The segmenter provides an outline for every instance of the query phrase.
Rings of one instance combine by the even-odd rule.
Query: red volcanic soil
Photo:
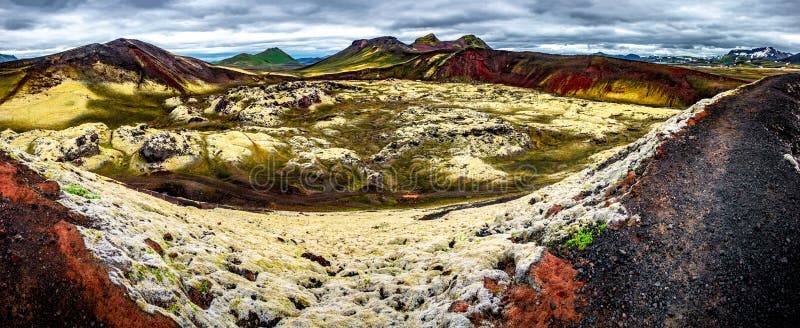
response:
[[[502,313],[487,317],[481,314],[475,313],[471,314],[471,321],[477,326],[487,323],[493,326],[515,328],[531,327],[542,328],[549,327],[555,324],[564,325],[575,324],[583,318],[582,314],[576,311],[577,307],[582,301],[579,292],[585,284],[577,279],[578,273],[570,263],[545,251],[541,259],[530,268],[529,277],[535,284],[536,289],[526,282],[514,282],[508,286],[501,285],[489,278],[484,278],[484,288],[503,299],[503,308]],[[449,312],[466,312],[470,305],[464,301],[457,301],[450,305]],[[514,263],[505,263],[504,269],[509,275],[514,276]]]
[[[86,250],[82,239],[74,224],[85,226],[90,224],[87,218],[70,212],[55,201],[59,194],[59,186],[12,160],[4,154],[0,154],[0,305],[0,327],[42,327],[57,326],[80,327],[99,326],[122,327],[173,327],[178,326],[170,319],[162,315],[145,313],[127,296],[123,287],[115,285],[109,280],[106,269]]]
[[[646,326],[691,327],[791,327],[800,322],[800,186],[800,169],[786,157],[800,159],[800,75],[793,74],[767,78],[733,96],[724,99],[693,118],[693,125],[666,142],[622,201],[630,212],[640,217],[639,223],[629,228],[602,233],[585,251],[567,255],[573,263],[580,263],[581,279],[586,281],[587,302],[580,309],[585,318],[581,325],[589,327]]]
[[[545,251],[542,258],[532,269],[530,274],[539,288],[539,291],[525,284],[514,285],[508,290],[506,309],[504,315],[503,327],[533,327],[540,328],[549,327],[553,321],[564,324],[577,322],[582,319],[582,315],[576,311],[576,307],[579,303],[578,290],[585,284],[577,280],[577,272],[571,264]]]

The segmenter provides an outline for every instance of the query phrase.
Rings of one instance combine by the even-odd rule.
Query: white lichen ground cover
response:
[[[164,106],[172,109],[163,126],[128,125],[112,128],[102,122],[91,122],[58,131],[38,129],[19,133],[9,130],[0,133],[0,137],[15,148],[49,160],[70,161],[86,170],[124,177],[165,171],[215,177],[222,171],[227,176],[248,176],[252,169],[267,162],[276,164],[276,170],[293,173],[297,168],[323,172],[336,167],[344,167],[360,173],[359,177],[388,176],[381,189],[394,190],[413,183],[405,178],[415,172],[405,172],[412,160],[421,171],[433,172],[449,186],[463,180],[486,185],[513,185],[515,178],[531,178],[531,171],[506,169],[521,157],[534,156],[528,165],[536,168],[536,178],[553,182],[561,171],[572,171],[592,153],[631,140],[679,111],[674,109],[602,102],[554,96],[529,89],[487,84],[441,83],[389,80],[385,81],[313,82],[295,82],[265,86],[232,88],[222,94],[199,98],[168,98]],[[353,183],[352,190],[359,190],[374,181],[364,177]],[[538,161],[561,162],[559,167],[538,166]]]
[[[276,212],[261,214],[221,209],[207,210],[179,206],[130,190],[114,181],[65,163],[42,160],[2,143],[3,148],[35,170],[63,185],[77,184],[101,196],[94,200],[64,193],[60,203],[95,220],[93,227],[80,227],[89,250],[109,266],[112,281],[126,287],[130,295],[146,310],[161,312],[185,326],[234,326],[237,321],[255,316],[263,322],[275,322],[283,326],[469,326],[469,313],[499,311],[501,300],[482,287],[485,276],[504,284],[525,279],[531,264],[537,261],[545,243],[562,240],[581,226],[600,222],[615,226],[633,220],[624,207],[604,195],[604,191],[651,158],[662,140],[686,125],[686,121],[714,100],[705,100],[678,114],[630,145],[595,155],[595,162],[582,171],[512,202],[454,211],[436,220],[418,220],[435,209],[322,213]],[[215,297],[206,311],[189,301],[189,289],[207,289]],[[471,305],[466,313],[448,313],[450,304],[463,299]],[[496,268],[499,262],[514,258],[515,278]],[[305,252],[324,257],[332,264],[327,268],[302,256]],[[149,238],[164,248],[164,257],[157,254],[143,242]],[[562,209],[553,215],[546,213],[556,204]],[[514,243],[509,239],[522,239],[526,243]]]

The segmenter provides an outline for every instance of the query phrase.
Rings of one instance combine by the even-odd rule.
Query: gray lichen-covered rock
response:
[[[191,154],[193,146],[189,138],[182,134],[165,131],[156,134],[146,139],[139,151],[139,155],[148,163],[155,163],[162,162],[172,157]]]
[[[289,109],[300,108],[304,109],[319,104],[333,103],[334,99],[327,93],[339,89],[345,89],[349,90],[355,88],[347,85],[331,82],[284,82],[276,84],[253,87],[243,86],[230,89],[224,94],[210,97],[206,100],[210,104],[203,112],[207,114],[216,114],[226,116],[240,115],[244,125],[274,126],[275,118],[270,117],[281,113]]]
[[[237,167],[252,159],[255,154],[262,154],[263,160],[267,160],[282,148],[286,146],[283,142],[267,134],[257,132],[253,133],[237,131],[227,131],[219,133],[211,133],[206,136],[207,152],[210,160],[227,164]]]
[[[133,126],[122,126],[112,131],[111,136],[111,146],[116,149],[128,155],[131,155],[137,152],[148,137],[158,132],[153,129],[149,129],[146,124],[138,124]]]
[[[180,96],[175,96],[169,98],[164,101],[164,106],[168,108],[173,108],[178,106],[182,104],[182,101]]]
[[[301,136],[294,136],[288,142],[296,156],[287,162],[285,170],[298,174],[312,184],[320,187],[325,190],[332,188],[351,187],[359,187],[351,184],[362,179],[367,183],[367,177],[376,172],[368,168],[357,153],[351,149],[336,147],[332,147],[330,142],[317,138],[308,138]],[[339,178],[345,178],[347,182],[336,180]]]
[[[431,160],[434,170],[442,173],[443,178],[452,183],[460,182],[497,183],[504,183],[509,174],[503,171],[497,169],[479,158],[468,155],[456,155],[447,160],[435,158]]]
[[[433,145],[444,146],[453,155],[468,155],[480,158],[507,156],[520,153],[532,147],[529,137],[524,133],[518,130],[510,123],[498,118],[494,118],[488,114],[469,109],[451,108],[414,107],[406,110],[397,115],[396,120],[400,126],[389,138],[390,142],[377,154],[372,158],[377,162],[383,162],[400,156],[404,153],[422,145]]]
[[[169,117],[175,122],[180,124],[184,124],[201,123],[209,121],[200,115],[201,114],[200,110],[194,109],[190,107],[183,105],[179,105],[170,112]]]
[[[257,103],[254,103],[238,113],[238,117],[240,124],[244,126],[276,127],[281,125],[282,121],[279,116],[289,109],[286,108],[272,105],[265,105]]]
[[[89,123],[59,131],[43,130],[33,130],[18,134],[8,133],[5,134],[5,141],[22,149],[29,149],[35,155],[44,160],[61,161],[73,161],[94,156],[100,154],[100,144],[108,142],[109,134],[108,128],[103,123]]]

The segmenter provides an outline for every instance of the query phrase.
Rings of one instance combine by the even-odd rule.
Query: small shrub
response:
[[[62,189],[65,192],[75,195],[83,197],[87,199],[99,199],[100,197],[98,194],[90,192],[90,191],[80,186],[73,184],[69,184],[67,187]]]
[[[203,294],[207,294],[208,293],[210,288],[209,283],[208,281],[204,280],[200,283],[198,290],[198,291]]]
[[[581,251],[585,250],[587,246],[593,242],[595,236],[600,234],[604,230],[606,229],[606,223],[596,225],[583,227],[572,235],[572,237],[566,241],[563,245],[566,247],[572,247],[576,248]]]

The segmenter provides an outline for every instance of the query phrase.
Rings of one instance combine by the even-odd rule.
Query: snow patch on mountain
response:
[[[727,56],[744,57],[751,59],[759,59],[780,60],[785,59],[791,56],[792,54],[780,51],[772,47],[759,47],[761,48],[745,49],[737,49],[731,50]]]

